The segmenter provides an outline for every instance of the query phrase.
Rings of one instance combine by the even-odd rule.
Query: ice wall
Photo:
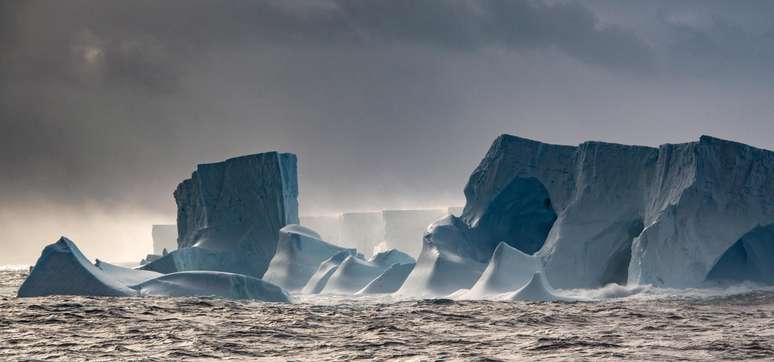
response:
[[[365,255],[368,256],[373,254],[375,246],[384,240],[385,233],[384,222],[381,212],[355,212],[351,213],[343,213],[340,217],[340,244],[345,247],[354,248]]]
[[[420,210],[386,210],[382,211],[382,216],[384,224],[384,241],[379,246],[377,251],[381,251],[391,249],[398,249],[414,257],[418,256],[422,248],[421,237],[429,225],[448,214],[448,209],[424,209]]]
[[[322,240],[338,245],[340,242],[340,215],[320,215],[318,216],[300,216],[300,223],[304,226],[315,230],[320,236]]]
[[[173,266],[179,271],[190,270],[210,270],[239,273],[257,277],[262,277],[276,251],[279,230],[285,225],[298,223],[298,192],[295,154],[269,152],[233,158],[222,162],[199,165],[191,178],[184,181],[178,186],[174,193],[178,208],[178,237],[180,249],[144,267],[149,270],[162,271]]]
[[[173,224],[169,225],[165,224],[163,225],[152,225],[153,254],[158,255],[162,255],[165,248],[169,252],[177,249],[177,235],[178,237],[177,225]]]

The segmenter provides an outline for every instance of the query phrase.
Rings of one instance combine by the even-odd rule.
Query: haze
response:
[[[63,234],[74,239],[85,253],[119,261],[136,261],[151,250],[150,224],[175,222],[175,207],[171,192],[199,163],[219,161],[233,156],[275,150],[298,154],[302,214],[463,205],[462,187],[493,139],[503,132],[554,143],[576,144],[589,139],[643,145],[692,141],[704,133],[774,150],[773,123],[774,1],[578,1],[346,1],[106,1],[5,1],[0,3],[0,224],[0,264],[33,263],[41,248]]]

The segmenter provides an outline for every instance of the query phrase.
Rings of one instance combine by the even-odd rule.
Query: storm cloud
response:
[[[0,2],[0,194],[0,224],[7,232],[0,246],[16,252],[0,254],[0,263],[31,262],[41,246],[64,234],[74,237],[88,251],[118,260],[136,259],[150,248],[150,223],[174,222],[175,210],[171,190],[200,163],[217,161],[240,154],[277,150],[299,154],[302,213],[330,213],[350,210],[461,205],[463,184],[492,141],[499,133],[512,133],[552,142],[575,143],[588,139],[650,144],[695,140],[703,132],[771,148],[772,124],[768,65],[774,59],[773,26],[764,14],[769,2],[673,2],[555,1],[232,1],[46,1]]]

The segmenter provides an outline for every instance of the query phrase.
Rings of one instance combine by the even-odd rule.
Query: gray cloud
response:
[[[759,20],[756,27],[724,30],[718,25],[752,18],[755,11],[734,12],[728,3],[688,6],[645,2],[623,7],[620,2],[510,1],[239,1],[0,1],[0,170],[0,224],[7,233],[0,246],[25,245],[15,260],[27,260],[59,233],[85,235],[95,251],[106,251],[104,243],[138,241],[131,257],[146,251],[149,234],[137,234],[146,227],[135,223],[168,222],[175,217],[171,190],[201,162],[215,162],[236,155],[277,149],[299,154],[302,212],[315,213],[375,208],[438,206],[462,203],[462,186],[492,140],[500,133],[513,133],[553,142],[575,143],[588,139],[651,144],[692,140],[703,132],[770,147],[772,96],[761,65],[748,59],[772,48],[765,38],[766,20]],[[698,8],[716,18],[709,26],[684,29],[676,14],[699,14]],[[127,224],[132,219],[131,233],[113,241],[113,233]]]

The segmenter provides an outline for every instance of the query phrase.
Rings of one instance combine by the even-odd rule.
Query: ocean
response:
[[[774,359],[774,289],[743,285],[726,289],[671,290],[645,287],[631,288],[613,286],[594,290],[570,290],[563,293],[588,301],[542,303],[478,301],[455,301],[447,299],[398,300],[388,296],[355,298],[295,296],[293,305],[205,298],[114,298],[61,296],[41,298],[15,298],[16,291],[26,275],[26,267],[0,267],[0,360],[205,360],[209,359],[337,361],[359,359],[397,360],[622,360],[685,360]]]

